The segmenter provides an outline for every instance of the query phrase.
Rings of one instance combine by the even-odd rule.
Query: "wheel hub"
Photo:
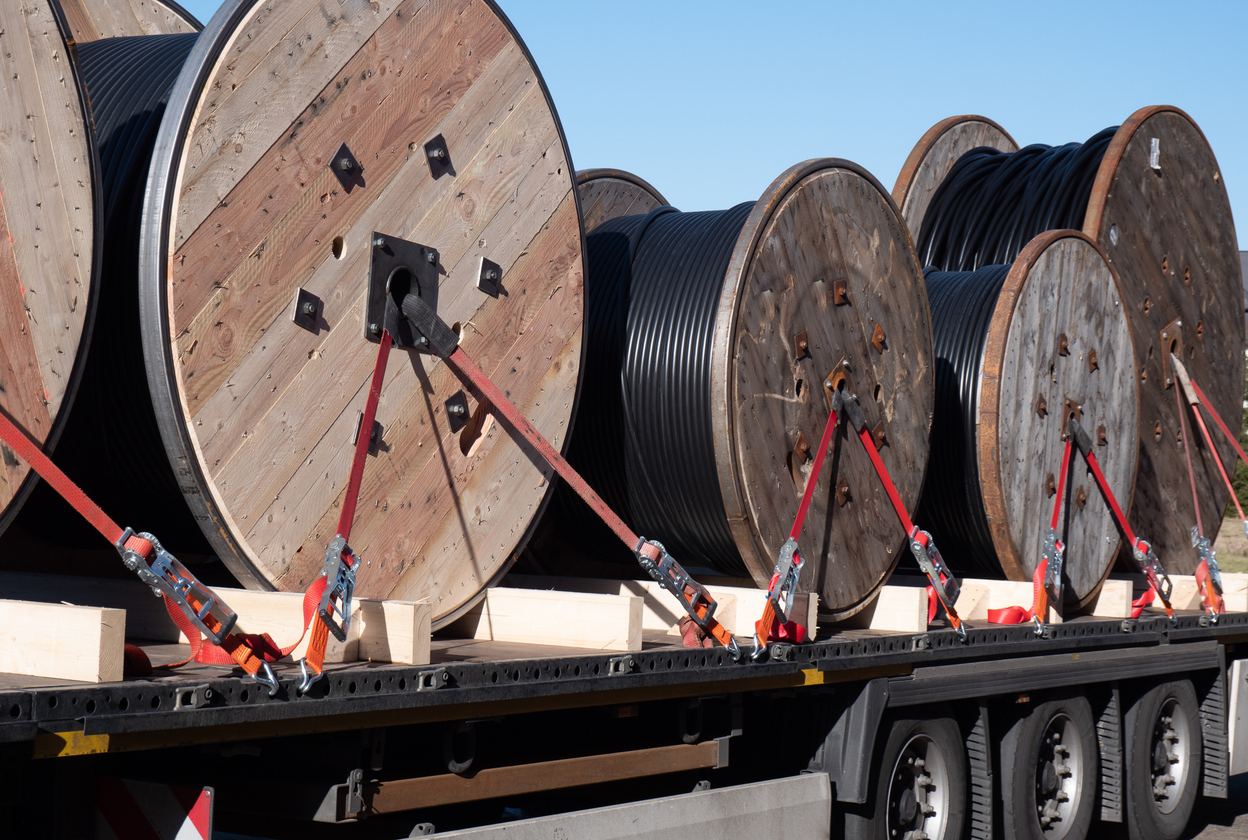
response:
[[[1170,697],[1162,705],[1158,711],[1153,730],[1151,785],[1155,804],[1161,813],[1168,814],[1177,808],[1186,784],[1188,770],[1190,766],[1192,745],[1187,717],[1175,698]]]
[[[936,743],[922,734],[913,737],[904,746],[896,761],[890,781],[888,795],[888,827],[890,840],[937,840],[944,837],[951,805],[949,798],[950,777],[946,760]]]
[[[1074,816],[1078,808],[1080,791],[1084,783],[1084,758],[1075,723],[1066,714],[1059,712],[1048,721],[1041,735],[1036,763],[1035,787],[1037,820],[1046,840],[1062,840],[1071,829]]]

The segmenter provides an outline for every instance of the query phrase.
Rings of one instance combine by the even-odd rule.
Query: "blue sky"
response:
[[[1229,191],[1241,249],[1248,250],[1248,2],[1116,2],[976,3],[789,0],[785,3],[692,0],[597,2],[590,0],[499,0],[537,61],[558,109],[576,168],[609,167],[632,171],[653,183],[672,204],[685,210],[718,209],[758,197],[770,182],[793,163],[822,155],[848,158],[866,167],[890,190],[907,155],[928,127],[947,116],[976,112],[1000,122],[1020,144],[1081,141],[1146,105],[1172,104],[1194,117],[1213,146]],[[205,23],[220,4],[214,0],[182,0]]]

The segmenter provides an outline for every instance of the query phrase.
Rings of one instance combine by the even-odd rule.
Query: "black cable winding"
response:
[[[150,397],[140,338],[138,299],[138,250],[142,207],[153,147],[170,91],[198,35],[191,33],[106,39],[76,46],[79,69],[90,101],[100,159],[105,228],[97,314],[82,380],[57,450],[58,465],[116,520],[137,530],[156,529],[166,548],[191,554],[212,553],[183,500],[178,484],[163,448]],[[98,548],[99,536],[44,484],[40,484],[19,516],[25,525],[68,545]]]
[[[934,194],[923,221],[916,245],[921,264],[945,271],[974,271],[982,266],[1012,263],[1024,246],[1038,234],[1051,229],[1081,229],[1099,165],[1118,127],[1103,129],[1083,144],[1073,143],[1055,147],[1036,143],[1011,154],[987,147],[974,148],[959,159]]]
[[[997,577],[1001,575],[985,513],[975,443],[984,346],[995,305],[1011,265],[991,265],[972,272],[948,272],[927,268],[925,280],[931,311],[936,364],[934,412],[932,426],[932,446],[921,500],[916,520],[931,530],[946,560],[956,570]]]
[[[636,532],[662,542],[685,565],[705,565],[728,574],[747,574],[728,527],[715,463],[710,400],[710,358],[717,307],[734,246],[755,203],[749,201],[725,211],[684,213],[662,206],[648,214],[609,220],[587,236],[585,364],[580,409],[568,448],[568,460]],[[560,488],[551,508],[563,526],[597,542],[604,538],[590,514],[567,488]]]

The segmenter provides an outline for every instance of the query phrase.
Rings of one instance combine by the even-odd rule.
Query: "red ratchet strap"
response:
[[[1196,582],[1206,611],[1214,621],[1225,612],[1222,581],[1215,554],[1209,539],[1203,533],[1194,471],[1188,447],[1183,400],[1178,388],[1175,395],[1179,405],[1181,428],[1193,496],[1196,524],[1191,533],[1192,547],[1197,550],[1200,561],[1195,571]],[[1223,421],[1196,386],[1182,362],[1176,355],[1171,354],[1171,362],[1198,425],[1243,523],[1247,535],[1248,524],[1232,483],[1200,411],[1201,402],[1234,446],[1238,454],[1244,456],[1237,439],[1231,436]]]
[[[929,621],[934,620],[938,607],[943,607],[952,627],[964,642],[966,638],[966,630],[954,607],[960,591],[960,585],[945,563],[930,533],[919,529],[912,521],[880,456],[871,433],[867,428],[866,420],[855,395],[836,390],[833,394],[833,409],[843,407],[859,439],[864,446],[894,510],[907,534],[910,550],[929,581]],[[824,381],[825,388],[831,390],[832,382]]]
[[[632,531],[475,364],[458,344],[458,337],[418,295],[409,294],[402,301],[402,312],[416,330],[427,339],[429,348],[447,362],[448,366],[481,403],[489,404],[513,434],[521,436],[593,510],[619,539],[631,549],[643,569],[656,581],[676,597],[699,628],[739,658],[740,651],[734,638],[714,617],[716,602],[705,588],[694,580],[658,541],[638,536]]]
[[[1141,610],[1156,598],[1160,599],[1169,618],[1175,622],[1174,611],[1170,603],[1172,584],[1167,573],[1148,542],[1138,537],[1132,529],[1105,478],[1093,450],[1091,439],[1078,421],[1072,416],[1067,423],[1067,439],[1074,442],[1087,464],[1122,533],[1131,547],[1135,563],[1145,575],[1151,590],[1133,604],[1133,618],[1138,617]]]
[[[792,610],[792,603],[804,561],[797,544],[818,480],[825,455],[830,446],[833,433],[839,422],[838,413],[831,409],[807,478],[802,499],[788,538],[781,548],[769,586],[767,599],[762,616],[755,624],[755,651],[752,658],[760,658],[772,638],[800,643],[806,639],[807,629],[788,618]]]
[[[339,641],[346,641],[351,615],[351,608],[358,564],[348,544],[358,501],[360,487],[393,338],[389,329],[383,329],[368,396],[362,415],[355,443],[355,450],[336,534],[328,546],[322,573],[306,590],[303,607],[303,620],[306,634],[309,623],[319,617],[311,626],[311,636],[305,656],[301,661],[302,679],[297,690],[303,694],[323,675],[325,651],[331,631]],[[287,653],[302,641],[302,635],[296,643],[282,652]]]
[[[1065,546],[1058,537],[1057,529],[1060,519],[1061,507],[1064,499],[1066,482],[1071,467],[1072,441],[1067,435],[1050,525],[1042,544],[1041,559],[1033,575],[1033,602],[1030,609],[1014,606],[987,611],[987,618],[990,623],[1001,624],[1017,624],[1034,621],[1037,635],[1042,635],[1050,597],[1055,604],[1060,604],[1062,599],[1061,571]]]
[[[204,585],[152,535],[121,528],[110,518],[75,484],[4,414],[0,412],[0,438],[120,552],[125,565],[162,597],[168,613],[191,643],[191,658],[161,668],[173,668],[197,658],[202,661],[206,652],[220,650],[226,663],[239,665],[251,676],[269,687],[270,695],[276,694],[278,683],[263,656],[257,654],[253,638],[232,632],[237,616],[213,591]],[[150,667],[145,655],[131,645],[126,657],[141,670]],[[203,647],[204,634],[218,647]]]

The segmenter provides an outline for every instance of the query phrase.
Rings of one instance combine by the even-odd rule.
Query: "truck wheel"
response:
[[[906,837],[924,837],[928,840],[957,840],[962,836],[968,784],[965,746],[957,723],[949,716],[925,719],[901,719],[894,721],[875,766],[875,780],[867,803],[862,806],[848,806],[845,816],[845,840],[899,840]]]
[[[1138,699],[1128,710],[1124,724],[1126,748],[1126,821],[1130,840],[1176,840],[1183,832],[1192,813],[1201,772],[1202,750],[1201,732],[1196,694],[1190,681],[1182,680],[1155,686]]]
[[[1001,743],[1002,792],[1002,818],[1005,837],[1009,840],[1082,840],[1087,837],[1094,808],[1099,770],[1098,746],[1091,706],[1085,696],[1074,695],[1042,702],[1009,729]]]

